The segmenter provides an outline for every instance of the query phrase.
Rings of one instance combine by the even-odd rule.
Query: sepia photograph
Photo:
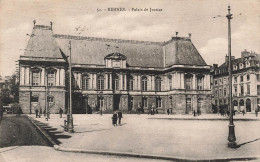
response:
[[[203,162],[212,161],[250,161],[255,162],[260,161],[260,118],[258,114],[260,110],[260,0],[88,0],[0,0],[0,162],[111,162],[115,161],[124,162],[199,161]]]

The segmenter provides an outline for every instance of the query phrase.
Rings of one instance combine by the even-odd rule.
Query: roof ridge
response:
[[[101,41],[108,42],[125,43],[138,44],[155,45],[160,45],[160,46],[164,45],[164,42],[159,42],[145,41],[133,40],[117,39],[106,38],[90,37],[79,36],[67,35],[58,34],[54,34],[52,35],[56,38],[67,39],[86,40],[93,41]]]
[[[32,28],[35,29],[39,29],[52,30],[51,26],[43,25],[36,25]]]

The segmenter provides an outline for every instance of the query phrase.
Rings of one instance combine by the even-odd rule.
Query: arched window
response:
[[[90,85],[90,79],[88,75],[84,75],[82,78],[82,89],[86,90],[90,88],[89,83]]]
[[[119,88],[119,78],[117,74],[114,78],[114,90],[117,90],[118,92]]]
[[[186,74],[184,75],[185,89],[192,89],[192,74]]]
[[[134,86],[134,80],[133,76],[130,76],[129,79],[128,86],[128,88],[131,92],[134,88],[133,89]]]
[[[100,75],[97,80],[97,89],[100,90],[104,90],[104,76],[102,75]]]
[[[161,78],[160,77],[156,77],[155,82],[155,91],[161,91]]]
[[[143,76],[141,81],[142,85],[141,83],[142,87],[142,91],[147,91],[147,77]]]

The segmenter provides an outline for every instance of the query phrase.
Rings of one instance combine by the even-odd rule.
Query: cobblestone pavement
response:
[[[216,114],[203,115],[197,118],[203,118],[203,120],[167,120],[170,118],[194,118],[190,115],[156,115],[152,116],[145,114],[140,115],[132,114],[127,114],[123,115],[122,124],[121,126],[112,126],[111,114],[105,114],[102,116],[95,114],[88,115],[84,114],[79,115],[77,114],[73,115],[74,119],[75,133],[71,134],[63,131],[62,126],[66,117],[61,118],[57,115],[51,115],[51,119],[48,121],[42,118],[37,118],[38,121],[56,129],[55,131],[62,132],[62,134],[72,136],[69,138],[63,138],[59,139],[60,145],[61,147],[70,148],[75,148],[93,150],[122,152],[177,157],[181,158],[204,159],[212,159],[248,157],[255,157],[260,155],[260,121],[241,120],[235,121],[235,128],[238,148],[234,149],[227,148],[228,124],[228,120],[204,120],[208,119],[226,118]],[[257,119],[254,114],[247,114],[244,117],[240,114],[235,116],[235,120],[237,118]]]

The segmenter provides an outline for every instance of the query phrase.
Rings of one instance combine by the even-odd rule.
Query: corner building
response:
[[[241,52],[241,58],[237,58],[236,60],[234,56],[231,57],[232,69],[232,97],[234,109],[239,112],[243,110],[250,113],[250,112],[255,113],[255,111],[260,105],[260,55],[254,52],[250,52],[245,50]],[[224,105],[228,105],[229,101],[229,87],[228,64],[228,55],[225,58],[225,63],[218,67],[218,65],[214,63],[214,71],[212,72],[213,80],[213,89],[212,87],[213,95],[213,102],[218,108]]]
[[[53,34],[52,26],[35,25],[33,30],[24,55],[20,57],[20,105],[25,113],[34,113],[36,109],[40,108],[44,109],[48,105],[51,113],[58,113],[60,107],[65,110],[68,106],[69,72],[68,74],[69,54],[71,52],[73,79],[72,77],[73,93],[73,113],[88,113],[92,111],[97,112],[101,110],[105,113],[110,113],[119,109],[126,112],[133,111],[134,113],[140,104],[146,113],[153,104],[157,109],[159,113],[166,113],[168,108],[172,108],[173,112],[179,114],[190,113],[194,110],[200,109],[202,113],[207,113],[211,112],[211,101],[210,78],[210,67],[205,62],[191,41],[190,37],[172,37],[172,39],[166,42],[157,42],[101,38],[77,36]],[[68,43],[71,42],[71,50]]]

